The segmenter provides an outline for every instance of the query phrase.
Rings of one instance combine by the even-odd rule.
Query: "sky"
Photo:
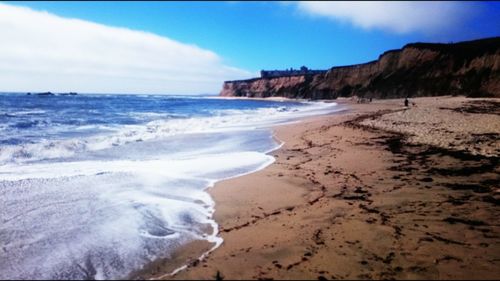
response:
[[[38,91],[100,93],[179,94],[215,94],[220,91],[223,81],[256,77],[261,69],[279,69],[298,68],[304,65],[313,69],[326,69],[336,66],[362,63],[377,59],[384,51],[400,48],[411,42],[435,42],[446,43],[500,36],[500,2],[315,2],[311,1],[281,2],[184,2],[86,2],[41,2],[5,1],[0,3],[0,91]]]

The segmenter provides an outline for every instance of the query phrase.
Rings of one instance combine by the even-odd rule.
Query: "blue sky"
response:
[[[193,93],[203,91],[216,93],[224,79],[251,78],[261,69],[280,69],[305,65],[311,68],[326,69],[334,66],[361,63],[375,59],[384,51],[401,47],[410,42],[453,42],[500,35],[500,2],[448,2],[428,3],[424,2],[410,3],[375,3],[368,6],[354,2],[344,3],[258,2],[26,2],[2,2],[5,7],[27,7],[35,14],[43,11],[62,20],[78,19],[105,27],[116,27],[134,31],[144,31],[181,44],[198,48],[197,53],[206,51],[211,54],[200,54],[201,65],[191,62],[175,61],[180,55],[173,56],[170,72],[177,74],[175,64],[208,69],[226,69],[215,76],[200,72],[192,74],[207,82],[191,88],[196,83],[183,76],[176,81],[173,74],[171,80],[156,83],[155,87],[142,90],[156,93],[160,92]],[[132,87],[102,87],[104,83],[123,83],[117,77],[125,78],[126,74],[117,74],[110,69],[113,77],[106,81],[100,81],[93,87],[81,87],[85,91],[101,91],[117,91],[140,92],[145,81],[157,76],[146,77],[150,72],[145,72],[141,81],[137,80]],[[87,74],[85,82],[81,82],[72,76],[67,79],[72,81],[65,87],[74,89],[83,83],[88,86],[93,83],[91,75],[79,70],[71,72]],[[58,24],[47,26],[47,34],[62,34],[51,43],[68,38],[58,31]],[[151,63],[133,69],[156,68],[151,57]],[[97,50],[103,49],[95,41],[90,49]],[[110,47],[119,50],[123,45],[111,43]],[[45,50],[38,53],[51,57],[50,50]],[[129,42],[127,38],[119,38],[115,42]],[[43,78],[30,69],[32,77]],[[121,65],[132,65],[131,60],[125,60]],[[60,58],[57,69],[65,65]],[[130,54],[134,52],[127,49],[123,53]],[[31,15],[27,14],[25,20],[30,21]],[[71,52],[72,45],[63,51]],[[159,57],[163,52],[156,47]],[[198,62],[196,55],[190,58]],[[102,63],[99,69],[103,69],[106,65]],[[162,64],[170,64],[167,59]],[[162,69],[167,76],[168,70]],[[77,55],[81,50],[74,50]],[[176,87],[169,86],[177,83]],[[0,19],[0,33],[2,24]]]

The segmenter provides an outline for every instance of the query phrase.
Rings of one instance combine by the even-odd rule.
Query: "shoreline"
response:
[[[173,276],[162,276],[168,279],[211,279],[219,272],[222,277],[233,279],[284,278],[340,278],[357,279],[390,278],[405,279],[428,278],[465,278],[494,279],[499,276],[499,262],[494,253],[499,251],[498,225],[490,222],[491,216],[500,214],[498,207],[498,190],[490,190],[499,171],[495,166],[480,174],[471,173],[472,178],[490,178],[492,184],[478,183],[488,191],[477,192],[458,188],[443,188],[447,185],[464,185],[462,176],[449,179],[438,174],[422,178],[428,171],[417,166],[394,168],[394,163],[405,163],[405,154],[398,153],[397,143],[408,143],[405,135],[397,136],[397,125],[391,133],[381,129],[387,120],[374,124],[382,118],[407,112],[402,105],[402,100],[380,100],[370,104],[357,104],[346,99],[351,108],[344,113],[303,118],[300,123],[280,125],[273,128],[274,136],[283,143],[280,149],[269,152],[277,160],[260,171],[235,178],[220,181],[207,190],[215,202],[214,220],[219,224],[219,234],[224,240],[223,244],[200,262],[193,253],[188,259],[188,268]],[[456,198],[482,199],[466,201],[474,206],[453,211],[439,210],[447,215],[437,222],[435,217],[441,214],[432,208],[433,220],[421,215],[426,208],[417,204],[432,205],[437,195]],[[440,168],[437,162],[430,168],[445,170],[454,162],[453,155],[434,155],[422,144],[411,143],[410,148],[419,152],[408,152],[411,157],[417,158],[424,154],[426,159],[438,162],[444,159],[448,166]],[[459,98],[416,98],[417,111],[431,106],[437,100],[447,106],[475,100]],[[465,253],[482,253],[483,257],[468,259]],[[187,246],[174,255],[181,257],[191,246]],[[472,238],[464,240],[459,233],[465,233]],[[472,210],[486,208],[491,214]],[[420,203],[407,203],[417,196]],[[451,201],[451,208],[464,205]],[[474,161],[484,162],[486,158],[478,156]],[[465,228],[454,234],[449,229]],[[477,268],[462,267],[467,262]],[[472,247],[468,240],[473,240],[477,246]],[[400,209],[412,207],[401,214]],[[415,251],[421,256],[412,258]],[[363,174],[363,169],[372,171]],[[162,271],[162,265],[156,269]]]
[[[299,101],[297,102],[309,101],[306,99],[294,99],[283,97],[270,97],[266,98],[254,97],[247,97],[227,96],[209,96],[211,97],[206,97],[204,98],[211,99],[231,100],[255,100],[272,101],[276,101],[280,102],[287,101]]]
[[[195,240],[181,246],[173,252],[171,257],[156,260],[149,264],[145,265],[143,269],[134,271],[127,275],[127,279],[140,280],[148,279],[149,280],[162,280],[174,278],[178,274],[190,267],[198,265],[203,260],[212,252],[218,249],[224,243],[217,245],[204,240]],[[276,129],[283,126],[292,126],[301,122],[315,120],[329,116],[345,114],[344,112],[349,109],[344,108],[338,111],[311,116],[301,117],[285,123],[271,126],[272,137],[278,144],[275,148],[264,153],[267,155],[280,150],[286,143],[276,135]],[[211,196],[215,203],[215,214],[217,211],[217,204],[213,195],[210,191],[224,182],[254,174],[267,168],[277,160],[273,157],[273,161],[264,164],[256,170],[216,181],[205,188],[205,191]],[[292,101],[307,102],[308,100],[302,100],[286,98],[257,98],[235,97],[209,97],[216,99],[239,99],[283,101]],[[334,102],[342,106],[351,105],[350,98],[340,98],[333,101],[321,100],[319,101],[328,103]],[[215,234],[211,234],[219,238],[220,230]],[[219,225],[214,216],[215,224]]]
[[[178,248],[171,253],[171,257],[164,258],[160,258],[152,262],[147,264],[141,269],[133,271],[127,275],[127,279],[150,279],[155,280],[169,278],[188,267],[197,264],[213,251],[217,249],[220,245],[215,245],[218,243],[211,243],[205,240],[194,240],[178,247]],[[237,175],[217,180],[209,184],[204,190],[213,198],[209,191],[221,182],[227,181],[235,178],[244,177],[262,170],[274,163],[275,159],[270,154],[275,151],[279,150],[285,143],[278,138],[277,139],[274,128],[286,125],[296,124],[306,120],[320,118],[323,116],[336,115],[346,110],[342,107],[341,109],[325,113],[320,113],[310,116],[306,116],[294,117],[289,120],[279,124],[271,125],[267,127],[271,132],[271,136],[277,144],[274,148],[263,153],[269,156],[272,160],[263,164],[254,170]],[[236,97],[233,99],[244,100],[270,100],[284,102],[288,101],[303,102],[311,102],[307,100],[303,100],[284,98],[250,98]],[[326,101],[320,100],[319,102],[339,104],[337,101]],[[209,237],[219,238],[218,233],[211,233]],[[216,99],[231,99],[231,97],[210,97]],[[210,231],[214,228],[209,227]],[[217,224],[216,220],[213,221]]]

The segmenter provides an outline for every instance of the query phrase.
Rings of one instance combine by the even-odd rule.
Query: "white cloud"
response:
[[[247,78],[253,74],[246,71],[225,65],[216,53],[192,45],[184,44],[167,38],[146,32],[102,25],[82,20],[65,18],[45,12],[37,11],[27,8],[0,3],[0,91],[50,91],[61,92],[72,91],[96,93],[102,92],[113,93],[166,93],[181,94],[218,92],[224,80]]]
[[[368,1],[344,2],[345,1],[326,2],[304,1],[297,3],[299,10],[308,14],[316,16],[321,16],[336,20],[347,22],[364,29],[380,29],[400,34],[412,32],[419,32],[431,34],[447,30],[459,24],[471,11],[472,6],[466,3],[458,2],[424,2],[416,1],[412,2],[386,1]]]

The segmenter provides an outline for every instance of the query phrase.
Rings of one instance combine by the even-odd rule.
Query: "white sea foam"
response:
[[[273,162],[274,158],[266,154],[279,146],[273,139],[268,129],[262,129],[274,124],[290,121],[295,117],[331,112],[336,108],[331,104],[316,104],[305,107],[249,110],[221,110],[211,117],[159,120],[140,126],[126,126],[111,129],[107,133],[82,139],[47,141],[19,146],[3,146],[0,152],[0,227],[0,279],[81,279],[85,278],[104,279],[122,278],[156,259],[169,258],[174,249],[190,241],[203,239],[214,244],[212,251],[223,242],[218,235],[218,224],[213,220],[214,202],[205,189],[220,180],[238,176],[261,169]],[[207,233],[207,225],[212,230]]]
[[[213,113],[217,116],[179,119],[163,119],[152,121],[144,125],[128,125],[109,133],[85,138],[56,140],[46,140],[35,143],[16,145],[7,145],[0,148],[0,164],[15,162],[19,163],[38,160],[70,157],[88,151],[94,151],[127,144],[134,142],[153,140],[175,135],[199,133],[208,133],[230,131],[245,130],[266,127],[292,120],[296,118],[327,113],[338,110],[335,103],[312,103],[307,106],[289,109],[285,107],[273,108],[265,108],[254,110],[220,110]]]
[[[47,112],[44,110],[26,110],[24,111],[10,112],[6,114],[8,114],[14,116],[32,115],[39,114],[43,114]]]
[[[117,278],[125,276],[130,271],[158,258],[165,258],[179,245],[195,239],[203,239],[218,245],[222,242],[217,236],[217,224],[212,219],[214,205],[212,199],[202,190],[220,179],[234,176],[258,169],[273,162],[273,158],[262,153],[249,151],[235,153],[211,154],[193,157],[145,161],[87,161],[63,163],[9,164],[2,166],[0,177],[0,204],[5,207],[1,212],[3,251],[0,266],[0,279],[15,278]],[[212,226],[212,233],[204,233],[205,224]]]

